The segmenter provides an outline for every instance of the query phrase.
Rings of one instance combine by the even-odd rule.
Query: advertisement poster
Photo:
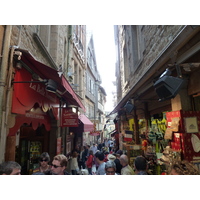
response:
[[[61,127],[78,127],[78,114],[71,111],[73,110],[70,108],[62,108],[61,121]]]
[[[189,118],[185,118],[186,133],[198,133],[199,129],[198,131],[197,117],[187,117]]]
[[[67,142],[66,145],[66,154],[70,153],[71,151],[71,142]]]

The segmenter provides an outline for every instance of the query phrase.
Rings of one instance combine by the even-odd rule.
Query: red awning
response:
[[[94,130],[94,125],[84,114],[80,114],[82,115],[79,115],[79,118],[82,123],[83,123],[84,127],[84,132],[89,132]]]
[[[16,115],[15,118],[15,122],[14,126],[9,129],[9,136],[14,136],[16,133],[24,123],[25,123],[32,126],[32,127],[35,131],[38,127],[39,126],[43,124],[48,132],[49,131],[50,131],[51,124],[51,120],[49,116],[41,111],[40,113],[30,112],[26,112],[24,115],[20,114]]]
[[[57,84],[58,85],[58,89],[61,93],[61,96],[64,97],[69,104],[77,106],[81,108],[85,111],[85,107],[84,106],[74,91],[71,86],[63,75],[62,74],[60,78],[57,70],[43,64],[34,59],[30,53],[26,50],[20,49],[15,49],[18,50],[23,53],[22,54],[21,61],[24,63],[32,70],[43,79],[50,79],[54,80]]]

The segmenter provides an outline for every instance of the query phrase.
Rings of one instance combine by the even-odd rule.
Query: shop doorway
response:
[[[33,174],[32,173],[33,169],[37,168],[39,165],[39,158],[42,152],[48,152],[49,150],[49,131],[46,131],[45,126],[43,125],[39,126],[36,130],[33,129],[31,125],[23,124],[20,128],[19,144],[16,148],[16,151],[15,160],[21,165],[22,169],[21,171],[23,175]]]

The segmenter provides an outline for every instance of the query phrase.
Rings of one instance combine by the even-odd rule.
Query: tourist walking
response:
[[[93,151],[91,150],[89,150],[89,155],[86,162],[86,165],[88,169],[89,174],[92,175],[92,167],[94,162],[94,158]]]
[[[6,162],[2,162],[4,163],[0,164],[0,175],[21,175],[21,167],[17,162],[13,161],[8,161]]]
[[[78,165],[80,170],[83,169],[85,169],[85,163],[86,159],[85,148],[86,150],[85,146],[82,146],[81,148],[80,157],[79,155]]]
[[[67,173],[66,170],[66,169],[68,161],[66,156],[62,154],[58,154],[60,155],[56,155],[53,159],[51,167],[51,171],[50,175],[69,175],[68,171]]]
[[[104,175],[105,173],[105,166],[104,157],[104,153],[102,152],[97,152],[95,155],[97,162],[99,165],[98,169],[96,173],[96,175]]]
[[[72,175],[77,175],[78,167],[78,161],[77,160],[78,154],[75,150],[72,154],[71,163],[70,161],[71,171]]]
[[[133,170],[128,163],[128,157],[127,156],[123,154],[123,155],[120,156],[120,162],[122,166],[121,173],[121,175],[134,175],[135,174]]]
[[[33,169],[33,174],[37,173],[38,174],[39,172],[43,173],[48,174],[51,169],[51,166],[49,165],[50,159],[50,157],[48,153],[46,152],[44,152],[40,155],[39,160],[39,167],[35,169]]]

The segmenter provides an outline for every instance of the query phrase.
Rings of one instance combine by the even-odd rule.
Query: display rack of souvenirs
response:
[[[169,147],[171,146],[168,146],[164,149],[163,154],[160,159],[162,162],[168,165],[171,165],[176,159],[176,161],[180,161],[181,159],[181,152],[179,151],[174,151],[174,150]]]
[[[167,169],[171,167],[172,163],[174,163],[176,161],[181,161],[181,153],[180,151],[176,151],[169,146],[167,146],[164,150],[161,157],[160,158],[160,163],[158,164],[163,165],[166,167],[166,172],[167,170]]]
[[[41,142],[37,141],[33,141],[35,142],[30,142],[30,147],[29,151],[30,155],[30,163],[38,163],[38,160],[37,160],[41,153],[41,150],[42,146]]]
[[[129,142],[124,142],[123,145],[123,150],[127,155],[129,160],[129,164],[132,168],[133,167],[135,158],[138,156],[142,155],[142,150],[141,145],[135,144],[135,142],[133,141]]]

